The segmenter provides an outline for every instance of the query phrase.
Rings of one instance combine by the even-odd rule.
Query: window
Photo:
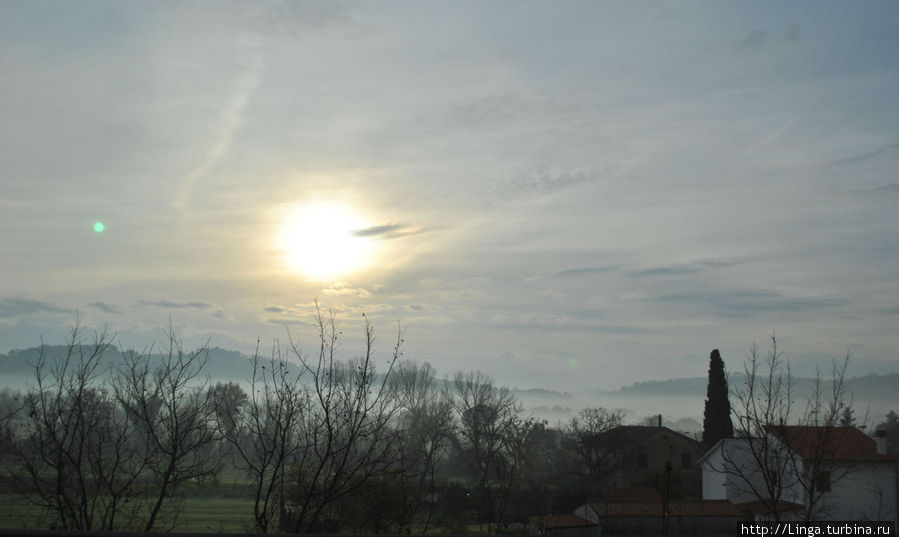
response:
[[[648,458],[646,452],[641,452],[637,454],[637,465],[639,469],[646,469],[648,466]]]
[[[831,473],[828,471],[819,471],[815,476],[815,490],[819,492],[827,492],[831,491]]]
[[[690,453],[682,453],[681,460],[681,467],[685,469],[691,468],[692,464],[691,457]]]

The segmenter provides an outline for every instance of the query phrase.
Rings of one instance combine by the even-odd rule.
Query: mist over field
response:
[[[696,376],[688,378],[645,380],[615,389],[554,390],[531,386],[523,387],[503,382],[502,378],[496,379],[498,385],[508,387],[527,413],[554,426],[566,423],[584,408],[599,407],[622,411],[629,423],[657,423],[656,416],[662,413],[664,426],[692,435],[701,432],[703,408],[708,381],[707,377]],[[857,377],[850,368],[848,385],[853,395],[852,405],[859,420],[868,419],[863,424],[869,427],[881,421],[890,410],[899,411],[899,373],[878,375],[874,373]],[[236,351],[213,347],[209,350],[209,361],[199,382],[205,380],[212,382],[236,382],[246,385],[251,373],[251,356]],[[34,347],[0,354],[0,387],[23,391],[34,384],[34,371],[32,365],[40,354],[40,348]],[[794,379],[794,397],[800,405],[809,397],[814,387],[814,379],[798,376]],[[107,366],[121,362],[122,355],[118,347],[113,347],[104,355]],[[455,371],[443,371],[437,368],[438,390],[447,385]],[[731,389],[738,388],[746,379],[741,371],[728,374]],[[62,356],[65,346],[50,345],[44,349],[48,356]],[[824,372],[825,388],[829,387]],[[741,362],[731,367],[743,367]]]

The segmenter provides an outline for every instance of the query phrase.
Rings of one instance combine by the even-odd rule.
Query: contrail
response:
[[[240,127],[242,122],[244,109],[264,77],[264,65],[262,52],[256,44],[251,43],[250,46],[253,57],[249,67],[233,81],[234,91],[222,111],[221,116],[221,127],[213,140],[202,161],[181,178],[172,206],[181,212],[183,218],[189,215],[188,209],[191,202],[197,181],[204,176],[228,153],[236,133]]]

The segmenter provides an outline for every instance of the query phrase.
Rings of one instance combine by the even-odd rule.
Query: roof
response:
[[[899,458],[895,455],[886,455],[877,453],[876,442],[860,430],[854,427],[841,427],[785,426],[767,426],[766,431],[779,440],[792,451],[807,459],[837,461],[899,462]]]
[[[575,527],[596,526],[597,523],[572,514],[536,516],[530,518],[531,521],[544,528],[568,528]]]
[[[744,517],[744,513],[727,500],[690,500],[678,501],[671,501],[666,505],[662,502],[617,502],[589,501],[590,505],[599,517],[662,517],[667,506],[668,516],[679,517]]]
[[[660,434],[671,435],[672,438],[678,438],[691,444],[699,446],[700,442],[681,433],[666,427],[635,425],[623,425],[612,428],[602,434],[605,437],[610,437],[614,439],[620,439],[629,441],[633,441],[637,439],[644,440],[651,440]]]

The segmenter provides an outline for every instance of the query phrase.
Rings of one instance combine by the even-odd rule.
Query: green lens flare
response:
[[[94,231],[98,233],[102,233],[105,229],[105,225],[101,222],[100,223],[99,221],[94,223],[93,227]]]

